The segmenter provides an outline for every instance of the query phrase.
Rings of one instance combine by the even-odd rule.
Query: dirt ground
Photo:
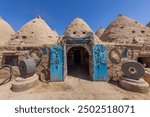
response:
[[[145,100],[150,99],[150,92],[146,93],[137,93],[129,91],[127,91],[121,88],[117,82],[111,82],[111,83],[99,81],[97,82],[98,81],[92,82],[94,81],[87,80],[89,76],[81,70],[79,69],[75,69],[74,67],[74,72],[70,72],[70,73],[67,77],[64,82],[56,82],[44,83],[39,81],[39,84],[33,88],[29,90],[22,92],[13,92],[10,90],[13,80],[10,82],[4,85],[0,86],[0,99],[3,100],[14,100],[18,99],[25,100],[25,99],[29,100],[33,99],[31,100],[59,100],[57,99],[64,100],[112,100],[131,100],[135,99],[136,100],[143,99]],[[79,74],[75,76],[75,74]]]

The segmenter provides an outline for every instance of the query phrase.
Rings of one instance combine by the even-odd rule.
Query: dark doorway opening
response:
[[[79,50],[75,50],[74,53],[74,64],[81,64],[81,51]]]
[[[18,66],[18,56],[16,55],[4,55],[3,58],[3,64],[14,66]]]
[[[84,47],[80,47],[80,46],[78,47],[73,47],[68,51],[67,58],[67,63],[68,75],[73,76],[73,77],[87,80],[90,80],[89,71],[89,54],[85,48]]]
[[[138,62],[142,64],[145,68],[150,68],[150,57],[139,57],[137,60]]]

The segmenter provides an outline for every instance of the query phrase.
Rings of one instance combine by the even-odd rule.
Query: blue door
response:
[[[107,49],[104,45],[98,44],[96,45],[94,45],[93,48],[93,80],[96,81],[106,81],[108,79],[108,75],[107,62]]]
[[[51,70],[50,77],[50,81],[55,81],[53,82],[58,81],[63,81],[64,79],[63,70],[64,72],[63,67],[63,62],[64,64],[63,55],[63,47],[59,45],[56,45],[51,47],[50,56],[50,72]]]

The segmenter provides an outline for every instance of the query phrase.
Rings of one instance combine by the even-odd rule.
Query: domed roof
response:
[[[98,38],[100,39],[101,35],[104,33],[105,29],[101,27],[95,32],[97,33],[95,33]]]
[[[73,37],[82,37],[86,36],[86,33],[89,32],[93,32],[86,22],[82,19],[80,18],[76,18],[67,26],[69,27],[67,27],[65,32],[67,32]]]
[[[150,22],[145,26],[150,27]]]
[[[80,38],[88,36],[86,35],[91,35],[91,33],[94,37],[92,42],[101,42],[89,26],[83,19],[79,18],[75,18],[68,26],[65,31],[63,35],[64,36],[68,36],[69,35],[71,37],[76,38]]]
[[[50,28],[45,21],[38,16],[37,18],[33,19],[26,24],[17,32],[13,36],[10,40],[8,44],[11,45],[19,46],[30,45],[36,45],[34,46],[44,45],[55,44],[57,41],[58,37],[57,33]]]
[[[147,27],[132,19],[125,16],[119,15],[117,19],[110,24],[104,32],[101,37],[101,40],[105,42],[116,43],[122,44],[133,43],[144,43],[144,41],[150,41],[150,29]]]
[[[15,32],[9,24],[1,18],[0,19],[0,46],[5,45],[5,44],[11,37]]]

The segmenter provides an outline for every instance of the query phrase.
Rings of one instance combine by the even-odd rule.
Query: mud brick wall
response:
[[[115,46],[115,44],[108,44],[107,46],[106,44],[107,50],[107,59],[108,71],[108,75],[109,79],[118,80],[121,76],[122,75],[121,71],[121,67],[122,63],[129,59],[130,57],[130,56],[129,54],[127,58],[122,58],[120,63],[116,64],[112,62],[111,61],[109,58],[110,51],[114,48],[116,48],[120,51],[118,52],[121,53],[124,51],[124,48],[120,48]]]
[[[0,52],[0,64],[2,64],[2,54]]]
[[[147,58],[142,59],[146,62],[150,61],[150,50],[149,52],[150,48],[149,46],[144,47],[141,51],[140,47],[136,47],[135,45],[135,47],[131,46],[131,48],[129,45],[127,48],[126,45],[124,46],[120,46],[113,44],[108,44],[106,45],[107,47],[107,55],[108,71],[108,75],[110,79],[118,80],[121,76],[122,75],[121,71],[121,67],[122,63],[128,60],[132,60],[130,59],[136,60],[140,57],[145,57]],[[122,53],[126,47],[127,49],[128,49],[128,57],[124,58],[121,59],[121,63],[117,64],[112,63],[109,58],[109,54],[111,49],[116,48],[114,47],[118,48],[119,52]],[[133,48],[133,52],[132,50]]]

